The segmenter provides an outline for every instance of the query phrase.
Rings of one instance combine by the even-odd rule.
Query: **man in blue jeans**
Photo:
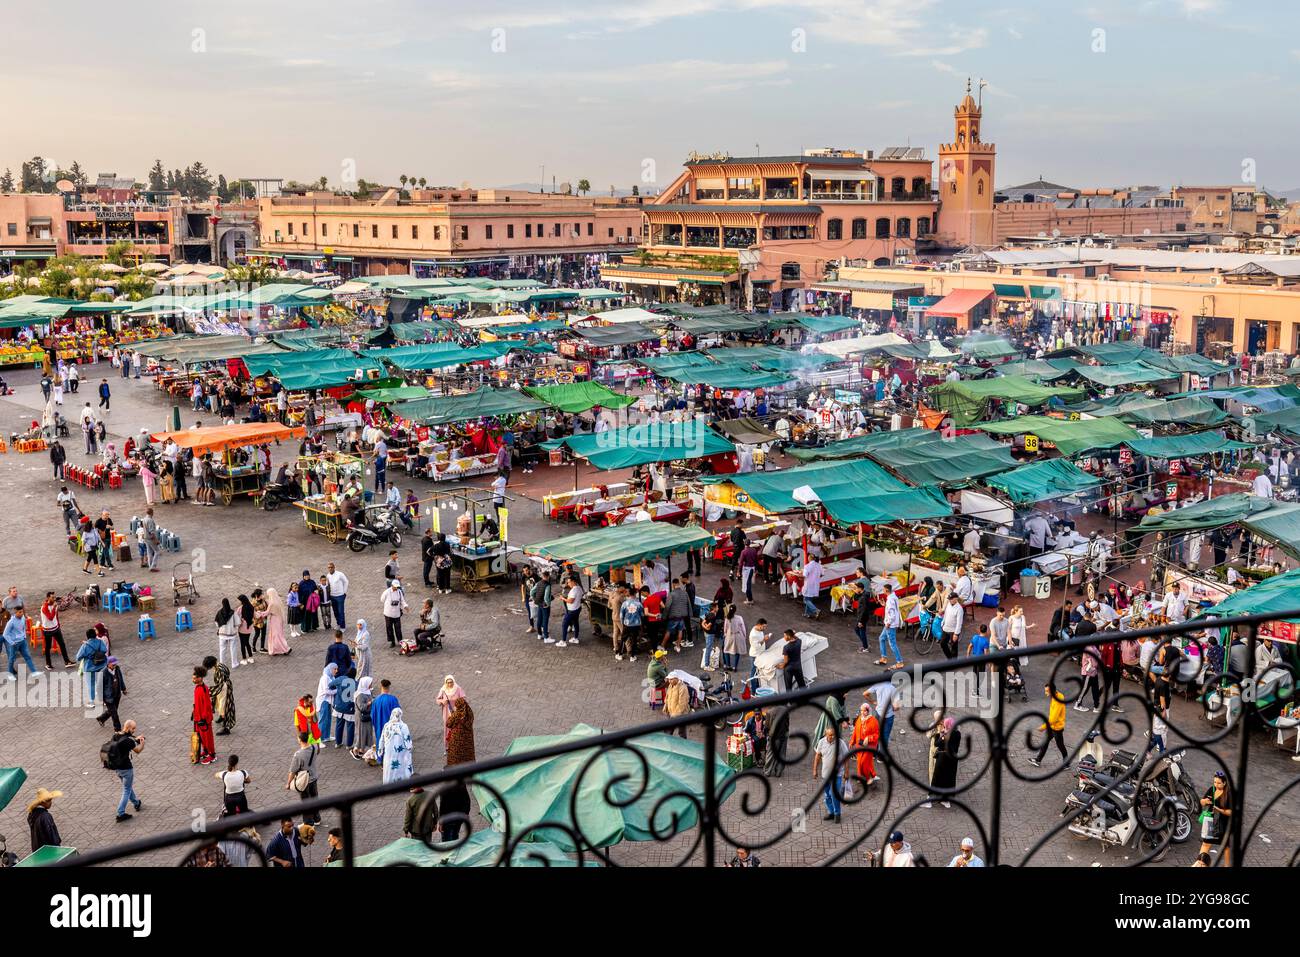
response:
[[[829,722],[824,735],[816,744],[813,765],[813,778],[823,781],[823,797],[827,812],[825,820],[839,823],[842,810],[842,793],[840,781],[844,770],[843,763],[848,755],[848,747],[838,734],[835,722]]]
[[[117,774],[122,783],[122,796],[117,809],[116,821],[120,823],[133,818],[126,810],[128,803],[132,804],[138,813],[142,808],[142,801],[134,791],[133,787],[134,769],[132,765],[132,754],[140,754],[146,741],[144,735],[136,733],[136,721],[129,720],[124,723],[122,732],[114,736],[110,746],[110,766]]]
[[[27,624],[23,604],[20,603],[11,607],[11,616],[3,630],[3,641],[8,657],[8,680],[17,681],[16,664],[20,655],[26,663],[29,676],[33,677],[42,673],[36,669],[31,657],[27,637]]]
[[[885,583],[884,590],[883,625],[879,638],[880,656],[875,663],[879,665],[888,665],[888,654],[891,650],[894,658],[892,668],[902,668],[902,659],[898,647],[896,638],[898,629],[903,623],[898,599],[894,592],[893,583]]]

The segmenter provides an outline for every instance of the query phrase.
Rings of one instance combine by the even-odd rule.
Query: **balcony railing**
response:
[[[193,864],[200,856],[208,866],[218,842],[246,843],[236,831],[323,811],[338,813],[346,866],[355,863],[354,829],[359,809],[367,802],[406,795],[416,786],[437,797],[452,789],[474,786],[504,808],[511,806],[486,777],[493,771],[580,752],[585,759],[574,780],[580,783],[610,755],[630,757],[634,768],[652,766],[644,743],[685,728],[691,740],[702,742],[703,768],[713,768],[723,755],[722,728],[760,706],[768,716],[763,764],[725,775],[701,773],[698,791],[657,795],[653,817],[655,840],[670,844],[677,865],[717,866],[739,846],[766,856],[800,837],[825,797],[820,783],[809,787],[794,815],[777,810],[770,778],[798,766],[806,776],[813,744],[809,732],[792,730],[793,717],[830,717],[824,702],[891,681],[903,696],[894,722],[922,734],[935,725],[934,712],[966,706],[974,665],[988,666],[995,676],[976,712],[950,712],[963,736],[961,778],[953,787],[936,787],[911,760],[887,747],[851,746],[841,765],[855,795],[841,795],[846,818],[862,822],[816,863],[865,862],[867,850],[878,864],[887,836],[926,801],[949,801],[971,824],[977,854],[989,864],[1034,865],[1047,844],[1074,824],[1078,814],[1066,813],[1043,833],[1024,832],[1024,809],[1003,799],[1007,784],[1051,785],[1062,802],[1079,786],[1073,770],[1083,742],[1054,771],[1043,771],[1014,754],[1047,720],[1045,703],[1008,711],[1003,696],[1015,660],[1023,676],[1031,665],[1046,664],[1028,689],[1041,703],[1045,684],[1071,702],[1086,690],[1073,654],[1101,659],[1099,648],[1145,637],[1157,642],[1151,663],[1129,688],[1106,692],[1099,712],[1088,717],[1106,748],[1127,748],[1139,759],[1098,789],[1089,806],[1141,789],[1160,763],[1148,736],[1157,703],[1182,693],[1198,703],[1209,725],[1180,723],[1168,712],[1165,738],[1170,755],[1195,758],[1225,775],[1230,810],[1223,833],[1211,841],[1234,868],[1259,855],[1261,827],[1281,838],[1268,815],[1296,790],[1292,775],[1272,794],[1255,780],[1250,760],[1261,731],[1274,735],[1281,707],[1294,699],[1294,673],[1285,665],[1275,686],[1260,676],[1208,669],[1207,656],[1183,657],[1174,639],[1207,629],[1206,619],[1140,631],[1104,631],[1085,637],[969,658],[930,661],[911,670],[820,682],[813,687],[727,704],[682,716],[433,772],[388,784],[207,822],[205,831],[177,830],[83,853],[64,866],[109,864],[174,851],[179,864]],[[1185,779],[1175,793],[1143,806],[1132,850],[1116,849],[1110,862],[1132,866],[1161,861],[1173,843],[1201,838],[1199,800],[1211,781]],[[586,833],[576,785],[556,817],[534,821],[505,819],[495,864],[506,867],[528,853],[530,838],[563,835],[577,859],[611,866],[627,862]],[[1300,610],[1213,620],[1213,628],[1235,632],[1244,643],[1244,662],[1254,663],[1261,624],[1300,616]],[[592,797],[621,810],[639,798],[643,779],[623,781],[626,796],[616,805],[612,790],[596,789]],[[456,841],[428,845],[442,852],[464,844],[475,821],[457,812],[439,822],[462,826]],[[872,753],[879,782],[870,789],[857,775],[858,755]],[[905,783],[920,789],[921,798],[890,809],[890,798]],[[1010,828],[1033,843],[1011,854]],[[1293,865],[1300,859],[1300,850],[1280,849]],[[249,847],[254,859],[266,863],[261,847]],[[833,718],[828,724],[838,737],[845,733]],[[1224,663],[1239,659],[1228,647]],[[800,779],[783,779],[787,792]]]

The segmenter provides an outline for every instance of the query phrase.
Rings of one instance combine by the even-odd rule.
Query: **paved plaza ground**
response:
[[[238,724],[232,736],[217,738],[219,763],[208,768],[188,763],[191,668],[218,648],[212,618],[222,598],[271,584],[283,592],[306,568],[318,576],[331,559],[350,577],[349,617],[372,621],[376,678],[390,678],[414,737],[415,771],[439,770],[444,763],[440,713],[434,697],[445,674],[454,674],[474,706],[478,758],[499,755],[516,736],[563,732],[579,721],[611,730],[651,718],[640,698],[646,660],[616,662],[606,642],[585,637],[578,647],[545,646],[526,632],[514,586],[477,596],[440,596],[446,650],[401,658],[384,641],[379,608],[384,550],[355,554],[308,532],[296,508],[267,513],[242,500],[229,507],[158,506],[159,520],[182,538],[181,554],[163,553],[155,585],[159,639],[142,645],[135,638],[135,615],[105,615],[129,691],[120,713],[137,721],[149,742],[137,760],[136,787],[146,807],[129,823],[114,822],[119,780],[99,766],[98,749],[109,734],[79,709],[0,709],[0,765],[25,767],[29,785],[0,816],[0,830],[20,856],[29,850],[24,807],[37,786],[62,790],[53,810],[65,844],[86,849],[191,825],[198,814],[217,815],[221,790],[213,775],[233,750],[253,777],[249,802],[259,810],[291,802],[283,783],[295,742],[291,712],[298,696],[315,693],[329,631],[297,639],[290,657],[266,658],[234,672]],[[48,457],[11,452],[0,457],[0,587],[16,583],[33,612],[46,591],[85,588],[86,578],[65,543]],[[885,809],[878,794],[846,810],[842,824],[824,823],[818,801],[805,827],[760,855],[767,864],[812,864],[861,838],[878,816],[885,818],[862,846],[878,846],[888,825],[922,793],[900,781]],[[1001,856],[1014,863],[1053,825],[1074,779],[1058,775],[1038,784],[1005,778]],[[124,381],[103,363],[88,369],[80,395],[68,396],[63,409],[70,420],[95,392],[101,367],[109,375],[114,398],[107,420],[112,440],[168,426],[171,406],[147,379]],[[783,827],[814,796],[811,769],[806,761],[772,782],[771,804],[765,814],[747,818],[734,798],[723,811],[730,835],[752,841]],[[543,519],[539,502],[545,491],[571,487],[573,470],[541,468],[531,476],[514,475],[510,538],[516,545],[579,530]],[[979,834],[961,811],[937,808],[911,813],[900,826],[932,863],[946,863],[963,836]],[[1248,849],[1251,863],[1287,864],[1300,835],[1300,790],[1293,790],[1266,815]],[[1247,804],[1253,824],[1262,803],[1294,779],[1300,768],[1261,731],[1253,737]],[[822,680],[866,674],[871,670],[847,620],[831,618],[813,626],[830,639],[830,649],[817,660]],[[189,559],[196,549],[204,564],[193,632],[174,632],[170,598],[170,563]],[[1120,866],[1138,855],[1059,835],[1032,859],[1033,865]],[[366,852],[401,836],[402,798],[363,804],[356,820],[357,851]],[[5,370],[17,394],[0,400],[0,429],[6,436],[39,416],[38,372]],[[324,795],[378,784],[380,771],[330,749],[321,756],[320,790]],[[109,508],[121,530],[144,507],[142,487],[134,480],[118,491],[76,490],[86,513]],[[740,607],[747,622],[765,616],[776,630],[804,625],[797,605],[759,584],[756,607]],[[684,853],[680,844],[624,844],[611,852],[618,863],[668,864]],[[923,779],[926,773],[926,738],[911,727],[890,743],[892,757]],[[1040,706],[1042,680],[1056,658],[1035,659],[1028,669],[1029,705],[1011,704],[1008,719]],[[419,583],[418,543],[412,536],[401,552],[413,613],[427,592]],[[1196,705],[1178,702],[1175,723],[1197,735],[1210,733]],[[963,762],[958,784],[971,780],[988,758],[987,742],[974,735],[973,754]],[[1031,642],[1042,641],[1052,603],[1028,602]],[[964,798],[987,822],[992,783],[986,774]],[[91,618],[75,607],[64,616],[73,651]],[[1209,784],[1210,758],[1198,753],[1185,762],[1200,790]],[[1066,739],[1074,747],[1095,716],[1070,711]],[[1026,773],[1028,751],[1022,731],[1010,748],[1009,761]],[[1174,849],[1165,863],[1187,865],[1198,847],[1195,840]],[[710,596],[724,570],[707,563],[699,592]],[[67,442],[71,464],[88,461],[76,432]],[[672,659],[672,665],[698,670],[698,647]],[[816,716],[805,708],[794,729],[810,731]],[[136,862],[173,863],[181,854],[171,851]],[[285,445],[274,450],[275,465],[297,452]],[[1224,747],[1221,757],[1235,772],[1236,748]],[[214,417],[183,411],[185,426]],[[318,843],[310,863],[321,864],[327,850]],[[856,849],[844,862],[861,865],[864,855]],[[1128,747],[1144,747],[1140,726]]]

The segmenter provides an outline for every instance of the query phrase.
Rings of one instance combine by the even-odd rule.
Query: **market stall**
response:
[[[215,489],[221,496],[224,504],[229,505],[237,495],[260,495],[268,476],[267,464],[257,455],[249,456],[247,461],[240,461],[236,451],[244,448],[261,446],[305,437],[305,430],[281,425],[277,423],[243,423],[152,434],[151,439],[156,442],[175,441],[179,447],[192,450],[195,456],[222,455],[220,462],[214,464]]]

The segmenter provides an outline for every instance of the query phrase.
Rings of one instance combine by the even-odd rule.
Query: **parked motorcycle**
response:
[[[1126,847],[1135,846],[1159,860],[1165,856],[1170,842],[1182,844],[1192,836],[1195,809],[1199,803],[1196,792],[1181,765],[1181,754],[1151,754],[1144,766],[1134,771],[1142,755],[1116,748],[1108,761],[1100,764],[1092,754],[1084,756],[1075,770],[1078,786],[1067,798],[1061,814],[1071,818],[1068,830],[1078,838],[1100,840],[1104,846]]]
[[[733,695],[734,687],[731,677],[724,673],[722,680],[716,687],[709,686],[713,676],[705,673],[697,676],[703,685],[701,696],[700,709],[707,710],[729,706],[740,701]],[[714,721],[714,728],[719,731],[725,730],[729,722],[735,720],[734,716],[720,715]]]
[[[354,552],[360,552],[382,543],[388,543],[395,549],[401,546],[402,536],[390,511],[386,508],[366,510],[363,522],[351,525],[346,538],[347,547]]]
[[[269,511],[274,511],[283,504],[291,504],[301,500],[303,496],[299,482],[289,482],[285,484],[275,483],[268,484],[264,489],[259,503],[263,509]]]

